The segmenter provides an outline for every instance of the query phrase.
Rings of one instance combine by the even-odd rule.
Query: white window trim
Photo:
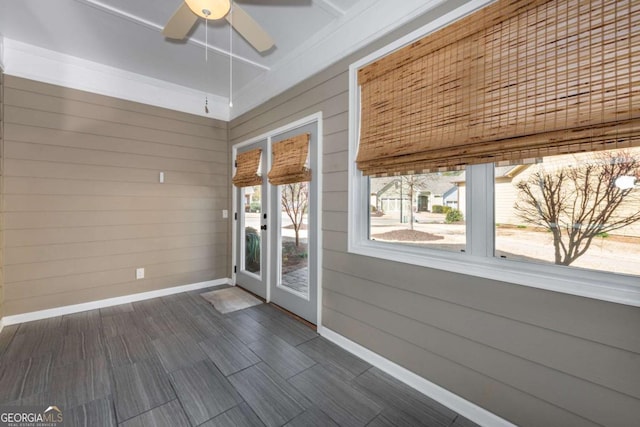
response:
[[[474,0],[448,13],[391,44],[350,65],[349,72],[349,138],[348,253],[405,263],[514,284],[633,306],[640,306],[640,279],[636,276],[625,275],[556,265],[525,262],[494,257],[494,229],[485,225],[493,223],[493,174],[486,171],[490,165],[471,166],[467,172],[478,177],[469,181],[467,195],[467,254],[418,248],[399,244],[385,243],[369,239],[369,212],[368,181],[357,168],[355,163],[359,138],[360,108],[360,92],[357,83],[357,71],[364,66],[492,2],[492,0]]]

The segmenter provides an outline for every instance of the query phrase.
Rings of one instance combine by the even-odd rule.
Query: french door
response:
[[[269,284],[271,301],[316,325],[318,296],[317,275],[318,264],[317,241],[317,205],[318,183],[317,154],[314,149],[318,146],[318,128],[317,121],[276,135],[271,138],[272,144],[303,133],[309,134],[309,165],[312,172],[312,181],[272,186],[271,197],[273,233],[270,242],[272,258]]]
[[[236,192],[236,203],[234,216],[236,224],[236,264],[234,268],[236,272],[236,283],[267,300],[267,267],[268,249],[267,245],[268,237],[267,233],[268,205],[267,195],[268,193],[267,180],[263,179],[261,184],[245,187],[234,187]],[[267,152],[268,141],[264,139],[237,149],[237,154],[256,149],[261,149],[262,159],[259,166],[259,174],[266,178],[267,163],[264,159]]]
[[[318,169],[319,145],[319,118],[314,118],[271,133],[262,138],[233,147],[235,155],[258,148],[263,151],[259,171],[263,178],[261,184],[249,187],[239,188],[234,187],[236,203],[235,210],[235,256],[236,284],[284,308],[314,324],[318,324],[318,270],[319,250],[318,246],[319,178],[321,173]],[[273,185],[268,182],[267,175],[271,165],[271,145],[301,134],[309,134],[309,156],[307,165],[311,170],[311,181],[279,185]]]

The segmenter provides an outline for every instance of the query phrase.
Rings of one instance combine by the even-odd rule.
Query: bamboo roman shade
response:
[[[268,174],[269,183],[275,185],[289,184],[299,182],[311,181],[311,170],[305,166],[308,157],[310,134],[304,133],[273,144],[272,149],[273,156],[272,163],[272,167]]]
[[[262,178],[258,173],[259,171],[262,149],[254,149],[241,153],[237,154],[236,159],[237,164],[236,173],[232,180],[233,184],[237,187],[245,187],[259,185],[262,183]]]
[[[508,163],[557,154],[618,148],[640,145],[640,0],[563,0],[551,1],[499,0],[495,3],[358,70],[358,81],[361,87],[361,127],[357,166],[366,175],[399,174],[457,168],[467,164],[494,162]]]

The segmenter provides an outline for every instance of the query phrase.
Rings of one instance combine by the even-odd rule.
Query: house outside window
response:
[[[371,201],[369,220],[369,239],[381,242],[386,242],[417,247],[458,252],[464,251],[466,247],[466,228],[464,220],[465,212],[458,209],[459,201],[458,182],[464,179],[464,171],[453,171],[453,172],[418,174],[375,178],[371,178],[369,182]]]

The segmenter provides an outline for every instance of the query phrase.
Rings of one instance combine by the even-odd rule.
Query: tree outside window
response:
[[[535,170],[527,179],[517,183],[518,199],[515,205],[515,213],[527,224],[540,227],[552,233],[555,264],[570,265],[587,252],[596,238],[606,238],[609,234],[634,224],[640,221],[640,190],[636,189],[636,182],[640,177],[640,156],[634,155],[627,151],[611,152],[593,153],[581,164],[548,169],[543,166],[534,166]]]

